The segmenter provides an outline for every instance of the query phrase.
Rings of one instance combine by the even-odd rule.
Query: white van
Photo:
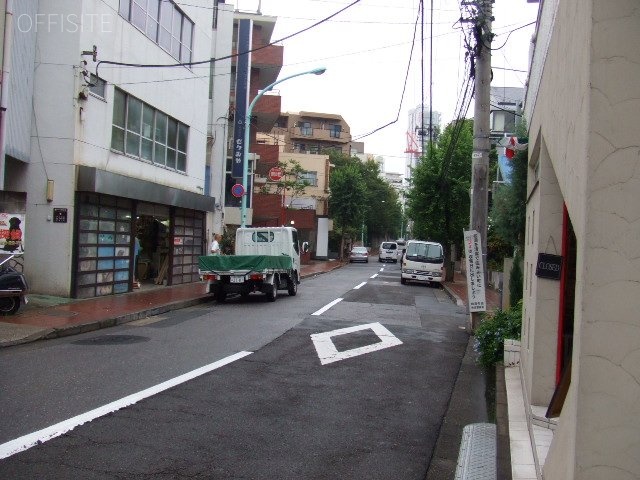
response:
[[[401,270],[401,282],[404,286],[408,282],[418,282],[430,284],[434,283],[439,284],[443,282],[445,277],[444,264],[444,251],[441,244],[434,242],[414,240],[409,240],[406,245],[406,249],[402,259]]]
[[[389,261],[397,263],[398,259],[398,247],[397,242],[387,241],[381,243],[379,250],[379,262],[385,262]]]

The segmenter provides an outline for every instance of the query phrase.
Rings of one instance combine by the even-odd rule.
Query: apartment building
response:
[[[249,91],[247,105],[251,103],[261,90],[277,80],[283,63],[283,47],[278,45],[270,45],[277,17],[267,16],[257,13],[235,11],[234,15],[233,32],[233,53],[237,52],[239,24],[242,20],[251,22],[251,39],[250,44],[253,51],[250,55]],[[246,225],[254,224],[253,219],[255,202],[253,196],[253,175],[261,163],[277,163],[278,153],[277,146],[256,143],[256,134],[270,132],[280,115],[281,97],[277,92],[268,92],[260,97],[253,108],[249,135],[248,156],[248,183],[245,187],[247,195]],[[228,142],[225,171],[225,192],[224,203],[225,225],[233,225],[237,226],[241,224],[241,197],[234,197],[232,190],[233,185],[241,182],[242,178],[234,177],[232,173],[234,120],[236,114],[237,75],[238,57],[233,57],[231,68],[230,116]]]
[[[299,232],[301,240],[309,242],[310,254],[301,260],[306,261],[310,258],[328,258],[328,233],[333,229],[328,208],[329,187],[331,167],[328,151],[337,151],[345,155],[351,155],[363,149],[363,142],[352,142],[349,126],[341,115],[327,113],[302,111],[296,113],[282,112],[270,133],[259,135],[257,139],[257,150],[277,148],[278,155],[265,160],[263,155],[256,169],[256,186],[254,190],[254,198],[259,198],[254,207],[254,223],[261,225],[276,225],[294,223]],[[268,170],[280,162],[286,164],[291,161],[296,162],[305,172],[302,179],[310,183],[303,195],[292,197],[290,193],[277,191],[277,183],[268,179]]]
[[[640,459],[638,443],[640,436],[640,315],[640,261],[640,163],[638,152],[640,126],[636,120],[640,95],[640,13],[635,2],[624,0],[543,0],[540,5],[525,106],[529,132],[528,186],[524,284],[524,304],[520,371],[530,436],[536,441],[541,435],[552,440],[537,444],[534,454],[538,477],[548,480],[640,478]]]
[[[315,112],[302,112],[293,113],[281,113],[272,133],[276,137],[281,139],[282,151],[286,153],[299,153],[318,154],[325,153],[330,150],[338,151],[346,155],[351,155],[351,138],[350,127],[341,115]]]
[[[4,189],[0,194],[0,210],[22,216],[24,271],[34,293],[83,298],[131,291],[136,277],[149,285],[167,285],[198,281],[197,258],[206,243],[205,214],[214,210],[217,198],[205,194],[207,125],[209,89],[209,63],[212,41],[212,12],[209,1],[195,0],[181,6],[170,0],[151,0],[142,3],[129,0],[92,0],[61,2],[13,1],[13,31],[10,51],[11,65],[4,146]],[[173,64],[171,68],[145,68],[147,64]],[[204,61],[202,65],[188,63]]]

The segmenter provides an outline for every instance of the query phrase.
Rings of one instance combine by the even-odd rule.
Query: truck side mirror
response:
[[[309,243],[307,242],[303,242],[302,245],[302,251],[303,253],[307,253],[309,250]]]

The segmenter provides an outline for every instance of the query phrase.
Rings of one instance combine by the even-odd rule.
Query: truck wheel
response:
[[[215,298],[218,303],[224,303],[226,299],[227,293],[225,292],[223,287],[219,287],[216,292],[215,294]]]
[[[298,281],[297,276],[294,272],[287,282],[288,292],[290,296],[295,296],[297,293],[297,289]]]
[[[269,286],[269,289],[266,294],[267,298],[267,300],[274,303],[277,297],[277,286],[275,282],[273,284]]]

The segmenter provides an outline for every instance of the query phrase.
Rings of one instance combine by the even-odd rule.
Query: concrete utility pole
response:
[[[484,269],[484,284],[487,285],[487,234],[489,155],[491,146],[490,141],[490,94],[491,72],[491,42],[492,0],[476,0],[475,5],[478,11],[474,29],[476,42],[475,59],[474,123],[473,136],[471,212],[470,230],[475,230],[480,233],[482,244],[482,258]],[[470,328],[474,333],[481,320],[481,312],[473,312],[470,319],[471,323]]]

